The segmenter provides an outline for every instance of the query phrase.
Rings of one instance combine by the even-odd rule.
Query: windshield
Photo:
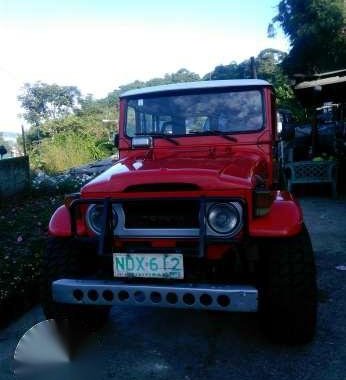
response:
[[[126,134],[130,137],[137,135],[158,135],[179,136],[205,134],[217,132],[226,134],[257,131],[263,128],[263,108],[262,93],[258,90],[249,90],[245,91],[219,92],[196,94],[168,95],[130,99],[128,101],[126,121]]]

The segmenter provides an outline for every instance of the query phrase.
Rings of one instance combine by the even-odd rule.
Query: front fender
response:
[[[50,220],[49,225],[49,234],[54,236],[61,237],[67,237],[71,236],[71,218],[70,213],[66,206],[62,205],[55,211]]]
[[[301,208],[298,202],[287,192],[278,192],[277,196],[272,205],[268,214],[262,217],[254,218],[249,224],[249,235],[253,237],[288,237],[296,235],[301,231],[303,223],[303,217]]]

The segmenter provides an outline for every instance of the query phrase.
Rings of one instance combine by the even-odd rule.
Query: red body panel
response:
[[[297,234],[301,231],[303,220],[302,211],[296,200],[295,201],[289,192],[278,192],[276,198],[273,203],[268,214],[262,217],[252,219],[249,224],[249,235],[253,237],[289,237]]]
[[[54,213],[50,221],[48,230],[50,235],[54,236],[63,237],[67,237],[71,236],[71,220],[70,213],[66,206],[62,204]],[[78,235],[84,235],[88,234],[87,228],[82,220],[77,220],[76,226]]]
[[[63,205],[58,208],[54,213],[50,221],[49,226],[49,234],[56,236],[63,237],[67,237],[71,235],[71,223],[70,214],[68,210],[65,205]]]
[[[252,189],[256,184],[256,180],[266,181],[267,163],[261,152],[253,152],[249,150],[240,152],[235,147],[231,152],[227,146],[217,146],[211,153],[209,148],[194,150],[188,150],[178,147],[174,153],[171,149],[160,154],[154,153],[153,157],[147,158],[143,155],[132,156],[122,159],[111,168],[83,187],[81,192],[83,196],[92,193],[104,193],[109,194],[122,192],[131,186],[160,183],[178,183],[195,185],[198,189],[206,191],[240,189]]]

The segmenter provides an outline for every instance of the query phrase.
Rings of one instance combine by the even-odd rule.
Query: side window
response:
[[[126,131],[128,136],[133,137],[136,133],[136,116],[135,109],[131,107],[128,107],[127,110],[127,120]]]
[[[155,116],[142,112],[137,112],[134,108],[129,106],[127,110],[127,123],[126,130],[128,136],[133,137],[135,134],[148,133],[155,131]]]
[[[148,133],[152,131],[152,116],[148,114],[141,112],[139,114],[139,128],[138,128],[140,133]]]

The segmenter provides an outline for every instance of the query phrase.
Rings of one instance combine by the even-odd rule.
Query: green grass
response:
[[[107,145],[99,143],[93,138],[86,134],[68,133],[61,133],[49,138],[45,138],[37,145],[33,147],[29,154],[31,166],[34,168],[39,168],[50,174],[59,173],[71,168],[74,167],[109,156],[111,151]]]

